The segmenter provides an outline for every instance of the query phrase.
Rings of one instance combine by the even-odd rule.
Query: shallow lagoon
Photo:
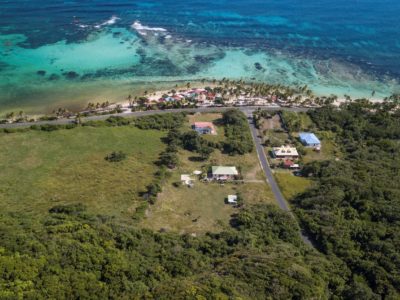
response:
[[[49,111],[60,106],[78,109],[89,101],[121,101],[128,95],[149,88],[164,87],[175,81],[227,77],[237,79],[257,80],[289,85],[298,84],[308,84],[318,94],[336,94],[340,97],[346,94],[356,97],[370,97],[372,91],[376,91],[375,97],[384,97],[399,90],[396,55],[400,49],[400,42],[391,36],[399,30],[394,24],[389,31],[385,22],[376,24],[377,14],[382,13],[389,22],[393,12],[379,7],[374,16],[369,3],[364,3],[363,17],[355,22],[347,19],[327,22],[327,18],[335,16],[335,11],[324,11],[315,0],[303,5],[287,0],[279,4],[252,0],[250,6],[236,0],[225,7],[222,2],[209,4],[206,10],[194,8],[204,7],[204,3],[198,2],[173,3],[169,1],[130,3],[123,1],[113,5],[103,1],[89,1],[84,3],[55,1],[52,5],[42,3],[41,11],[47,11],[47,27],[35,14],[39,8],[27,7],[24,12],[17,11],[18,3],[0,4],[3,17],[0,23],[0,112],[21,108],[29,112]],[[345,4],[339,1],[331,8],[340,11]],[[344,13],[350,15],[358,14],[353,7]],[[386,32],[386,39],[380,32]]]

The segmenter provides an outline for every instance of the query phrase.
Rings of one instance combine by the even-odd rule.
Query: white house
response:
[[[282,146],[280,147],[274,147],[273,150],[273,156],[278,159],[294,159],[299,157],[299,155],[297,150],[295,147],[287,146]]]
[[[213,166],[212,169],[212,178],[215,180],[231,180],[235,178],[235,176],[239,175],[239,173],[236,167],[232,166]]]

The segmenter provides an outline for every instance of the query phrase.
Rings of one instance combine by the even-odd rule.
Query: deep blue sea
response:
[[[278,1],[264,0],[175,1],[169,0],[150,1],[124,0],[108,1],[100,0],[70,1],[48,0],[12,1],[0,0],[0,111],[18,107],[37,112],[44,107],[71,106],[87,101],[105,99],[117,100],[143,85],[187,79],[231,77],[285,84],[307,84],[320,94],[351,95],[355,97],[369,97],[374,90],[376,97],[383,97],[399,91],[400,69],[400,1],[344,0],[282,0]],[[255,68],[257,62],[262,68]]]

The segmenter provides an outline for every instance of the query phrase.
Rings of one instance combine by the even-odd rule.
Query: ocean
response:
[[[211,78],[227,78],[259,81],[287,85],[307,84],[318,94],[359,97],[381,98],[400,92],[400,1],[391,0],[374,1],[370,0],[336,1],[316,0],[250,0],[182,1],[162,0],[154,1],[120,0],[110,1],[98,0],[70,1],[18,0],[14,1],[0,0],[0,112],[20,109],[33,113],[48,111],[58,107],[80,109],[87,101],[121,101],[129,94],[133,94],[143,89],[170,86],[173,82]]]

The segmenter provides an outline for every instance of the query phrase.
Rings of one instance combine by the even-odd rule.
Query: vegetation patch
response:
[[[250,133],[246,116],[238,110],[229,110],[223,113],[222,121],[225,126],[225,135],[226,139],[223,146],[225,152],[231,155],[235,155],[238,154],[242,155],[249,152],[253,151],[254,146],[253,144],[253,140]]]
[[[122,161],[126,159],[126,153],[125,153],[121,151],[113,151],[105,157],[105,161],[106,160],[110,162],[118,162]]]
[[[400,112],[393,103],[373,104],[366,101],[357,101],[343,105],[338,109],[330,106],[310,112],[311,118],[321,131],[330,131],[336,134],[336,140],[341,146],[343,156],[340,160],[332,159],[311,162],[304,167],[303,172],[305,176],[313,177],[317,184],[294,200],[297,214],[303,225],[317,242],[322,253],[338,257],[352,274],[348,284],[350,288],[345,296],[350,299],[358,298],[367,299],[395,299],[399,297],[400,289],[399,263],[400,259],[400,191],[398,182],[400,181],[400,146],[398,142],[400,135]]]
[[[105,213],[128,221],[134,212],[137,205],[142,201],[139,195],[151,181],[157,168],[154,164],[164,147],[161,138],[165,135],[158,131],[145,131],[129,126],[121,127],[80,127],[70,130],[59,130],[48,132],[34,130],[9,134],[0,134],[0,170],[0,201],[4,212],[24,212],[39,215],[56,205],[80,202],[87,206],[89,211],[97,213]],[[106,162],[103,158],[117,148],[128,155],[123,162],[115,164]]]
[[[294,197],[303,193],[309,188],[311,187],[313,183],[310,179],[298,176],[295,176],[292,172],[288,171],[275,171],[274,175],[277,182],[285,199],[290,200],[294,198]]]

